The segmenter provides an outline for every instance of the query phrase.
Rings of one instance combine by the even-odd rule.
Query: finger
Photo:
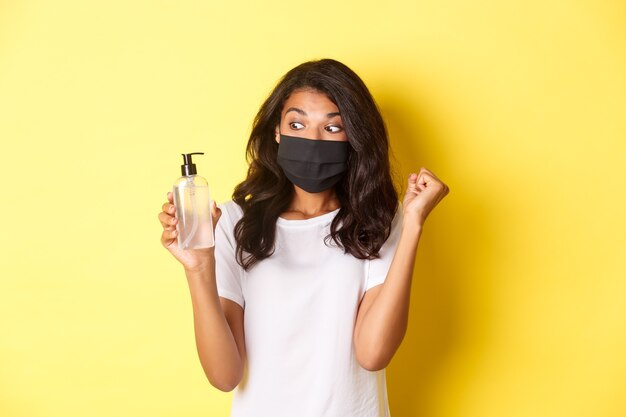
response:
[[[164,230],[161,236],[161,242],[163,246],[168,247],[176,240],[177,234],[177,230],[173,229],[175,230]]]
[[[420,172],[424,172],[428,174],[434,179],[437,181],[442,182],[433,172],[429,170],[424,167],[421,167]]]
[[[428,183],[426,180],[426,176],[428,175],[425,171],[421,170],[420,171],[416,176],[415,187],[418,193],[423,191],[427,189]]]
[[[176,227],[176,223],[178,222],[178,219],[166,213],[162,212],[160,212],[158,218],[164,228],[168,229],[168,230]]]
[[[221,210],[217,205],[215,201],[212,201],[211,206],[211,214],[214,220],[217,221],[221,215],[222,211]]]
[[[171,191],[167,193],[167,198],[170,203],[173,203],[173,195]]]
[[[211,202],[211,209],[212,213],[217,213],[217,206],[215,201],[213,199]]]
[[[417,181],[418,175],[415,173],[410,173],[408,177],[407,190],[407,192],[416,193],[419,191],[417,187]]]
[[[423,176],[423,180],[425,184],[425,188],[428,192],[433,194],[436,196],[435,205],[439,203],[444,196],[448,194],[448,189],[447,185],[424,172]]]
[[[418,179],[417,184],[418,188],[424,190],[428,188],[432,188],[438,181],[431,175],[426,171],[421,171],[419,176]]]
[[[165,213],[173,215],[175,214],[175,206],[172,204],[168,203],[164,203],[162,206],[162,211]]]

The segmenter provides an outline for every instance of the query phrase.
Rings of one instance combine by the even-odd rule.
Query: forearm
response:
[[[211,384],[222,391],[231,391],[241,380],[243,373],[243,364],[236,343],[221,306],[217,290],[215,275],[215,264],[213,260],[206,268],[194,271],[185,270],[191,296],[193,308],[195,337],[198,354],[204,371]]]
[[[408,323],[411,283],[417,248],[422,229],[412,218],[405,218],[398,244],[385,281],[375,299],[363,317],[355,342],[360,347],[365,350],[364,354],[373,369],[382,369],[388,365],[404,337]]]

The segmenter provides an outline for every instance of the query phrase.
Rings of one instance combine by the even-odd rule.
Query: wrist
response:
[[[214,270],[215,264],[215,260],[213,257],[209,257],[209,259],[203,261],[193,266],[184,266],[185,273],[189,276],[206,276],[210,271]]]
[[[423,222],[419,218],[419,216],[412,214],[404,214],[402,221],[402,229],[410,231],[417,233],[421,233],[423,226]]]

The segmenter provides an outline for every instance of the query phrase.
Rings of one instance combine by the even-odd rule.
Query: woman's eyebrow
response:
[[[298,108],[294,107],[290,107],[285,113],[285,115],[291,111],[294,111],[304,116],[308,116],[306,112]],[[331,113],[326,114],[327,118],[329,118],[341,115],[340,114],[340,112],[331,112]]]

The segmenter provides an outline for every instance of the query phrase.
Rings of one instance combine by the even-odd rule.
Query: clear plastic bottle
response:
[[[181,167],[182,176],[176,181],[173,187],[173,198],[176,209],[178,243],[179,249],[193,249],[208,248],[214,246],[214,238],[210,206],[211,202],[208,184],[205,178],[197,175],[196,165],[192,163],[192,155],[197,154],[203,155],[205,153],[197,152],[183,155],[184,163]]]

